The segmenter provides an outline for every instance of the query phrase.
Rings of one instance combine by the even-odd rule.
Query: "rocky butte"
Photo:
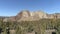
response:
[[[17,16],[5,17],[0,17],[0,21],[2,18],[4,22],[11,21],[18,21],[16,22],[25,21],[35,21],[41,19],[51,19],[55,18],[59,19],[60,17],[60,13],[49,14],[39,10],[40,11],[29,12],[31,11],[26,10],[22,10],[23,11],[19,11],[21,12],[16,15]]]

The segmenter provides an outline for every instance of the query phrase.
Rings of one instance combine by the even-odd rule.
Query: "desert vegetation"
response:
[[[7,27],[9,27],[9,30],[15,30],[15,34],[23,34],[34,31],[35,32],[37,33],[35,34],[46,34],[44,33],[45,31],[46,30],[51,29],[55,29],[56,30],[56,34],[59,34],[60,32],[60,19],[41,19],[37,21],[23,21],[19,22],[15,21],[16,22],[7,21],[9,22],[2,22],[4,21],[0,20],[0,28],[2,28],[3,33],[2,31],[3,34],[7,34]]]

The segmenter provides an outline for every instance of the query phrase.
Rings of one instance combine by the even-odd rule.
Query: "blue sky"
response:
[[[25,10],[34,11],[41,10],[45,12],[50,14],[53,13],[60,13],[60,0],[0,0],[0,16],[13,16],[17,15],[17,12],[18,14],[21,10]]]

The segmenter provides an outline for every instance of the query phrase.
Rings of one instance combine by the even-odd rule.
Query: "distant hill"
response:
[[[16,16],[6,17],[0,16],[0,19],[4,18],[3,19],[3,21],[19,21],[17,22],[24,21],[33,21],[41,19],[45,19],[43,18],[48,19],[58,18],[56,19],[60,18],[60,13],[48,14],[42,11],[39,11],[31,12],[27,10],[23,10],[19,12]]]

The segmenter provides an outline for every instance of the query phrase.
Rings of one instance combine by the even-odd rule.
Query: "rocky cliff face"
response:
[[[31,12],[27,10],[24,10],[22,11],[15,16],[10,17],[8,18],[4,18],[3,21],[19,21],[17,22],[24,21],[33,21],[45,18],[48,19],[56,18],[60,18],[60,13],[50,14],[44,13],[43,11],[39,11]]]
[[[45,13],[41,11],[31,12],[27,10],[23,10],[25,11],[21,11],[16,17],[18,18],[15,18],[19,21],[31,21],[38,20],[42,18],[46,18],[46,13]]]
[[[25,11],[22,11],[16,15],[16,19],[18,20],[22,18],[25,18],[30,17],[30,12],[27,10],[23,10]]]

